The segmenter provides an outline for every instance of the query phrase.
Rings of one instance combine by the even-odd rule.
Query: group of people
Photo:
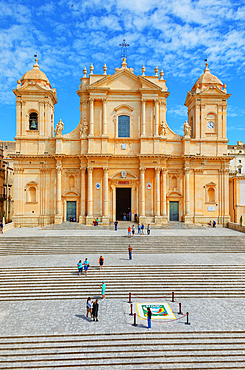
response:
[[[97,218],[92,220],[94,221],[93,222],[94,226],[98,226],[99,222],[99,219]]]
[[[87,319],[90,313],[91,316],[91,319],[93,319],[93,321],[98,321],[98,312],[99,308],[98,299],[97,299],[94,301],[91,300],[91,297],[88,297],[86,305],[87,309],[87,313],[86,315]],[[101,291],[102,301],[106,300],[105,299],[105,294],[106,286],[105,281],[102,281],[102,284],[100,285]]]
[[[211,219],[208,224],[210,226],[214,228],[216,227],[216,222],[214,219],[212,223]]]
[[[83,263],[82,262],[80,259],[79,262],[77,264],[78,272],[80,276],[83,272],[83,270],[84,268],[85,276],[87,276],[88,268],[90,267],[89,262],[87,258],[86,257]],[[100,270],[101,270],[104,264],[104,257],[101,255],[99,258],[99,262]]]
[[[134,236],[136,231],[135,228],[134,224],[131,229],[131,226],[128,227],[128,236]],[[144,231],[145,227],[143,223],[141,225],[139,222],[138,227],[138,234],[143,235],[144,235]],[[149,223],[148,225],[147,228],[147,235],[150,235],[151,228]]]

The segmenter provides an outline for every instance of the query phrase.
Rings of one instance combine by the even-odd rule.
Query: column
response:
[[[166,169],[162,169],[162,214],[163,216],[167,216],[166,211],[166,171],[167,173]]]
[[[22,123],[21,127],[22,125],[22,130],[21,135],[26,134],[25,131],[28,130],[29,130],[29,119],[28,117],[28,122],[26,122],[26,101],[22,101]]]
[[[17,122],[17,130],[16,135],[18,136],[22,134],[21,125],[22,127],[21,122],[21,103],[18,99],[16,102],[16,106],[17,112],[16,110]]]
[[[61,179],[62,167],[60,162],[58,162],[56,166],[57,185],[57,189],[56,198],[57,209],[56,211],[57,215],[62,215],[62,211],[61,192]]]
[[[156,216],[160,216],[160,168],[155,168],[155,176],[156,192]]]
[[[94,134],[94,100],[93,98],[89,98],[90,106],[90,129],[89,133],[92,137]]]
[[[155,125],[154,136],[159,136],[159,103],[157,99],[155,101]]]
[[[185,167],[185,215],[189,215],[190,211],[189,210],[189,169],[190,171],[189,167]]]
[[[144,132],[146,131],[145,128],[145,113],[146,99],[141,99],[142,105],[142,117],[141,132],[141,136],[145,136],[146,133]]]
[[[145,168],[141,167],[140,170],[140,179],[141,195],[141,215],[139,215],[145,217]]]
[[[108,174],[109,168],[107,167],[103,167],[104,174],[103,189],[103,217],[108,218],[108,207],[109,203],[108,194]]]
[[[116,189],[115,185],[111,185],[112,191],[112,203],[113,211],[112,209],[113,215],[113,222],[117,221],[116,220]]]
[[[88,216],[92,217],[93,213],[93,190],[92,186],[93,180],[92,176],[93,170],[92,166],[87,168],[88,176],[88,183],[87,200],[87,205],[88,209],[87,214]]]
[[[80,168],[80,192],[81,196],[80,203],[80,210],[79,223],[84,223],[85,221],[85,200],[86,202],[85,193],[85,172],[86,168],[85,167],[81,165]]]
[[[107,136],[107,99],[105,98],[102,99],[103,103],[103,136]]]

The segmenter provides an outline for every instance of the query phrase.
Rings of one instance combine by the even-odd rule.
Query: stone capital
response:
[[[109,167],[105,166],[104,168],[103,166],[103,171],[106,172],[110,171],[109,170]]]
[[[90,97],[89,100],[90,103],[94,102],[94,98]]]
[[[141,167],[139,168],[141,172],[145,172],[146,168],[145,167]]]
[[[88,173],[92,173],[93,171],[93,167],[87,167],[87,171]]]

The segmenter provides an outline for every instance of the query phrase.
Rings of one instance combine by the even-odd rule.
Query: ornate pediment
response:
[[[61,195],[64,197],[72,197],[70,198],[75,197],[80,197],[80,193],[76,192],[78,191],[73,191],[70,190],[66,191]]]
[[[123,180],[121,179],[134,180],[138,179],[140,178],[131,172],[128,172],[124,170],[122,170],[120,171],[115,173],[109,178],[112,180]]]
[[[167,197],[182,197],[182,195],[179,191],[174,189],[175,190],[171,190],[167,193]]]

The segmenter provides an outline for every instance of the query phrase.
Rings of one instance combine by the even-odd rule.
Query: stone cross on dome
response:
[[[129,46],[129,44],[127,44],[125,39],[122,40],[124,41],[120,44],[119,45],[121,48],[121,58],[125,59],[126,62],[127,54],[127,49]]]

